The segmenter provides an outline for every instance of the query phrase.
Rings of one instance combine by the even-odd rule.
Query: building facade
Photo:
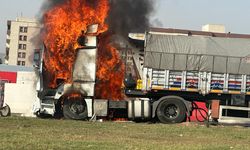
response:
[[[39,23],[35,19],[31,19],[25,18],[20,17],[15,20],[11,20],[7,21],[7,31],[6,48],[6,52],[5,63],[9,65],[28,66],[30,66],[29,67],[33,65],[33,58],[34,50],[39,48],[36,43],[36,39],[35,39],[40,32],[40,27]]]

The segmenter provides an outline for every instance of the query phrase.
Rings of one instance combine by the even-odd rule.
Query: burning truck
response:
[[[244,119],[249,122],[249,109],[250,71],[248,66],[249,46],[249,39],[243,38],[212,37],[196,36],[175,36],[155,30],[150,30],[145,33],[143,38],[132,38],[133,40],[144,44],[142,58],[137,50],[133,55],[133,61],[138,75],[135,80],[131,75],[125,77],[125,66],[121,60],[115,47],[110,44],[111,38],[109,27],[105,22],[109,11],[109,1],[105,0],[99,1],[93,4],[88,4],[87,1],[69,0],[68,3],[61,3],[44,14],[44,31],[42,35],[44,46],[42,50],[35,53],[36,71],[39,78],[37,84],[38,100],[35,104],[33,110],[37,116],[51,115],[53,116],[62,115],[66,118],[80,120],[89,120],[95,118],[105,118],[110,119],[119,118],[123,118],[131,120],[141,120],[145,121],[154,120],[158,120],[163,123],[179,123],[187,120],[191,115],[193,110],[198,109],[193,101],[199,101],[206,102],[211,105],[211,117],[215,120],[225,118],[228,114],[232,114],[238,117],[245,117]],[[204,118],[208,120],[210,113],[206,112]],[[85,15],[83,19],[79,12]],[[236,51],[240,46],[241,52]]]
[[[65,118],[73,119],[86,120],[97,117],[102,118],[123,118],[131,120],[140,120],[147,121],[156,119],[163,123],[179,123],[187,120],[195,109],[199,109],[193,101],[202,101],[211,104],[211,114],[213,119],[219,119],[226,118],[225,113],[239,117],[244,117],[245,121],[249,122],[248,106],[249,100],[250,80],[248,62],[245,56],[249,55],[249,48],[246,46],[250,43],[249,39],[241,38],[207,37],[196,37],[168,35],[153,29],[145,33],[145,39],[135,37],[130,33],[131,39],[138,40],[144,43],[143,60],[138,59],[139,53],[134,53],[134,62],[143,61],[139,63],[135,63],[139,76],[137,83],[132,76],[126,76],[124,83],[124,100],[115,101],[118,99],[98,99],[95,94],[96,86],[98,82],[96,77],[97,65],[96,61],[98,56],[98,40],[97,32],[98,25],[90,25],[78,40],[81,46],[77,49],[77,53],[72,72],[72,83],[63,82],[53,89],[46,89],[42,86],[43,80],[43,58],[38,64],[40,80],[38,92],[39,92],[40,105],[36,111],[37,115],[47,114],[54,115],[60,111]],[[240,45],[243,51],[235,53],[236,52],[229,53],[226,51]],[[209,119],[209,114],[207,111],[204,119]],[[234,67],[238,62],[239,68]],[[45,48],[39,54],[44,53]],[[106,89],[112,93],[112,89]],[[184,44],[187,46],[183,49]]]

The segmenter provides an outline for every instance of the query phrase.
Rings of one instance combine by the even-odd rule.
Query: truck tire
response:
[[[161,101],[157,108],[156,113],[158,118],[161,123],[179,123],[183,122],[186,118],[186,108],[184,103],[179,99],[174,97],[170,98],[172,97],[168,98],[167,98]]]
[[[2,117],[6,117],[11,115],[11,111],[9,106],[7,105],[1,108],[0,109],[0,116]]]
[[[63,114],[65,119],[82,120],[88,119],[86,118],[88,117],[87,110],[87,106],[85,101],[80,99],[66,99],[64,100],[63,109]]]

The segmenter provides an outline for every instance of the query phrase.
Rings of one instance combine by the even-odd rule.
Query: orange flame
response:
[[[105,21],[108,15],[110,7],[109,4],[109,0],[65,0],[65,2],[57,5],[45,13],[43,19],[44,25],[44,29],[42,37],[47,49],[45,52],[45,59],[44,59],[46,71],[49,73],[50,79],[49,83],[49,87],[54,88],[57,86],[57,80],[62,80],[67,83],[72,83],[72,74],[73,64],[75,60],[76,56],[76,48],[79,47],[77,40],[80,35],[81,35],[82,31],[86,31],[88,25],[97,24],[99,25],[98,33],[99,35],[107,31],[108,31],[108,26]],[[102,98],[109,98],[120,99],[122,98],[121,89],[124,68],[120,59],[118,53],[116,49],[110,45],[109,36],[100,36],[99,41],[105,41],[98,45],[98,65],[97,77],[100,81],[96,88],[97,97]]]
[[[124,77],[124,73],[125,67],[122,61],[116,48],[112,47],[109,43],[110,41],[110,37],[107,33],[107,35],[102,35],[99,43],[98,56],[98,63],[97,68],[98,66],[97,75],[98,81],[96,85],[96,97],[99,98],[104,98],[108,99],[117,100],[123,99],[124,95],[123,96],[122,86]]]

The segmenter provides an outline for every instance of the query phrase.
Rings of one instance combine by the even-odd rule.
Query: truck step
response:
[[[41,107],[40,112],[46,114],[52,115],[53,116],[55,112],[55,99],[54,101],[53,97],[44,97],[46,98],[42,100],[41,103]]]
[[[50,100],[55,98],[55,96],[46,96],[42,99],[45,100],[49,100],[50,98]]]
[[[51,104],[41,103],[41,106],[44,107],[54,107],[54,104]]]
[[[250,108],[248,107],[228,106],[222,106],[221,104],[220,109],[219,115],[220,113],[219,119],[218,121],[222,123],[233,124],[246,124],[250,125],[250,115],[249,117]],[[248,116],[246,117],[239,117],[229,116],[223,115],[223,110],[235,110],[245,112],[243,111],[248,112]]]

